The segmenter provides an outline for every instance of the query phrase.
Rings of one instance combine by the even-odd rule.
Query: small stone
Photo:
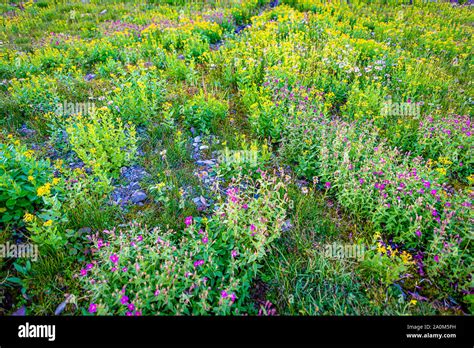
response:
[[[83,227],[81,228],[76,232],[79,234],[90,234],[92,232],[91,228],[87,227]]]
[[[140,188],[140,186],[138,182],[132,182],[128,185],[128,189],[131,190],[139,190]],[[139,192],[141,192],[140,190]]]
[[[26,125],[22,125],[22,126],[19,130],[20,133],[25,136],[29,136],[28,137],[33,135],[37,132],[35,130],[31,129],[29,129]]]
[[[199,196],[201,197],[197,197],[193,198],[193,201],[196,205],[198,209],[198,210],[202,210],[206,209],[209,205],[206,200],[203,196]]]
[[[95,77],[96,79],[96,75],[91,73],[89,74],[88,74],[83,78],[87,81],[90,81],[94,79]]]
[[[282,226],[282,231],[285,232],[289,231],[293,226],[290,219],[289,219],[285,221]]]
[[[22,307],[18,309],[18,310],[13,313],[12,312],[12,316],[25,316],[26,314],[26,308],[27,307],[23,306]]]
[[[136,204],[145,200],[146,200],[147,196],[143,191],[137,191],[133,193],[130,199],[131,201],[132,202]]]
[[[200,166],[213,166],[214,164],[215,163],[211,160],[200,160],[196,161],[196,164]]]
[[[205,150],[209,148],[209,146],[205,145],[203,145],[198,148],[201,150]]]
[[[60,315],[64,310],[65,309],[68,302],[68,299],[64,300],[60,305],[59,304],[55,311],[54,315]]]

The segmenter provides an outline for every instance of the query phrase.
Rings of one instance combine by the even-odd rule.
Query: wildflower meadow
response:
[[[469,1],[432,1],[216,0],[203,1],[131,0],[13,0],[0,4],[0,247],[0,315],[141,316],[191,315],[210,316],[240,316],[471,315],[474,309],[473,280],[474,165],[473,146],[473,8]]]

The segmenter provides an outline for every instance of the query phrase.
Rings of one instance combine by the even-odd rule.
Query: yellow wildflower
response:
[[[382,253],[380,254],[385,254],[387,252],[386,247],[381,244],[383,243],[378,243],[377,252]]]
[[[34,219],[34,215],[27,212],[24,215],[23,220],[26,222],[30,222]]]
[[[408,253],[405,251],[403,251],[400,255],[400,257],[402,260],[404,264],[410,264],[412,260],[412,255]]]
[[[50,194],[51,184],[52,183],[46,183],[46,184],[42,186],[37,189],[37,195],[41,197],[42,196],[46,196]]]
[[[33,158],[32,157],[34,153],[34,151],[30,150],[28,150],[23,153],[25,157],[29,158]]]
[[[31,176],[28,176],[28,181],[32,181],[31,182],[35,180],[33,176],[29,175]]]
[[[44,222],[43,226],[47,227],[52,226],[53,222],[52,220],[46,220],[48,221]]]

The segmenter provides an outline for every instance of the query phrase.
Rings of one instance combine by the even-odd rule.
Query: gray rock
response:
[[[213,166],[215,163],[211,160],[199,160],[195,162],[197,163],[196,164],[200,166]]]
[[[24,123],[21,128],[18,131],[24,136],[30,137],[36,133],[36,131],[32,129],[29,129]]]
[[[135,166],[125,167],[120,168],[121,176],[125,181],[130,182],[134,182],[142,180],[145,177],[149,175],[143,168],[137,165],[133,165]]]
[[[141,191],[137,191],[133,193],[130,199],[131,201],[131,202],[136,204],[145,200],[146,200],[147,196],[145,192]]]
[[[13,313],[12,312],[12,316],[25,316],[26,314],[26,308],[27,307],[23,306],[22,307],[18,309],[18,310]]]
[[[83,227],[81,228],[76,232],[79,234],[90,234],[92,232],[91,228],[87,227]]]
[[[56,315],[60,315],[64,310],[65,309],[68,302],[68,299],[65,300],[59,305],[58,306],[56,309],[54,314]]]
[[[290,219],[289,219],[285,221],[282,226],[282,231],[285,232],[289,231],[293,226]]]
[[[206,200],[203,196],[201,196],[199,197],[193,198],[193,201],[196,205],[198,209],[198,210],[202,210],[206,209],[209,205]]]
[[[90,81],[94,79],[95,77],[96,79],[96,75],[91,73],[89,74],[88,74],[83,78],[87,81]]]

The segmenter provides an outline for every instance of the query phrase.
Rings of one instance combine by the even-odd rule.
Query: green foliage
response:
[[[183,108],[182,113],[184,116],[186,124],[194,127],[201,132],[208,133],[212,130],[217,129],[218,122],[224,119],[228,112],[228,107],[227,103],[218,99],[210,95],[200,94],[193,97]]]
[[[137,125],[148,123],[157,118],[161,104],[164,100],[165,89],[163,81],[150,77],[139,75],[140,71],[138,70],[131,76],[126,79],[127,82],[122,83],[114,89],[111,100],[113,102],[110,107],[113,112],[126,122],[130,121]]]
[[[47,202],[43,201],[43,196],[49,195],[51,192],[54,194],[55,189],[50,181],[52,180],[52,172],[49,161],[41,159],[37,159],[32,150],[27,150],[27,146],[19,144],[19,140],[5,144],[0,143],[0,207],[1,217],[0,222],[4,223],[19,223],[22,217],[27,213],[32,213],[47,206]]]
[[[136,134],[135,127],[131,124],[124,125],[120,118],[113,118],[108,110],[99,110],[85,118],[78,114],[75,118],[69,118],[66,122],[66,128],[72,148],[86,165],[92,168],[96,174],[109,174],[116,175],[121,167],[127,165],[133,160],[136,150]]]

